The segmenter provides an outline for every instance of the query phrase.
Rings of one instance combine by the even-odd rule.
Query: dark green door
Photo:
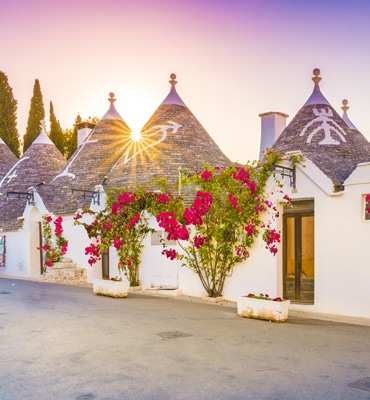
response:
[[[110,277],[109,270],[109,249],[105,249],[102,255],[102,277]]]

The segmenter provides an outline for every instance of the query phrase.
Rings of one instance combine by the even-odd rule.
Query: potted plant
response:
[[[102,278],[93,278],[93,292],[98,295],[109,296],[109,297],[120,298],[127,297],[128,291],[131,283],[127,280],[123,280],[119,277],[114,277],[110,278],[106,276]]]
[[[286,297],[282,298],[280,297],[272,298],[267,294],[256,295],[251,293],[246,296],[239,296],[237,302],[237,313],[239,316],[258,319],[266,320],[274,322],[284,322],[288,317],[288,313],[290,302]]]

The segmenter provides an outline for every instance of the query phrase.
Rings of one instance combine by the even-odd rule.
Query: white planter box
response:
[[[98,295],[108,296],[111,297],[120,298],[127,297],[128,292],[130,285],[129,281],[117,281],[95,278],[93,280],[93,292]]]
[[[239,296],[237,302],[237,313],[239,316],[259,319],[267,320],[275,322],[284,322],[288,317],[288,311],[290,303],[289,299],[281,302],[275,301],[252,298],[245,296]]]

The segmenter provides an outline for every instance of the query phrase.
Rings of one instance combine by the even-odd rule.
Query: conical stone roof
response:
[[[42,196],[47,194],[47,185],[60,170],[65,163],[65,159],[45,132],[44,122],[42,120],[42,129],[39,135],[23,155],[12,167],[0,182],[0,192],[3,194],[0,197],[0,226],[5,230],[9,230],[16,229],[20,223],[18,218],[22,216],[27,202],[27,198],[26,194],[32,186]],[[16,193],[22,193],[21,195]]]
[[[358,163],[370,161],[370,144],[361,133],[350,128],[334,109],[322,94],[319,87],[320,77],[319,78],[320,70],[315,69],[313,79],[315,86],[312,94],[303,106],[284,130],[271,148],[280,151],[281,155],[291,151],[301,151],[304,156],[312,161],[325,175],[331,179],[335,187],[340,187],[346,179],[356,167]]]
[[[51,185],[50,195],[47,201],[48,207],[55,213],[62,214],[73,213],[79,208],[90,205],[92,193],[96,185],[102,184],[111,169],[120,158],[127,147],[127,143],[131,140],[131,130],[116,110],[114,104],[114,93],[110,93],[109,99],[110,103],[109,109],[84,141],[78,148],[61,171],[54,178]]]
[[[18,159],[1,138],[0,139],[0,181],[10,169],[17,161]]]
[[[185,104],[176,91],[176,75],[171,73],[171,87],[170,92],[146,124],[141,132],[141,139],[137,142],[131,141],[130,145],[109,174],[106,186],[115,188],[131,187],[135,185],[151,185],[155,176],[166,179],[170,185],[175,185],[179,175],[179,169],[193,171],[200,170],[203,164],[207,163],[213,166],[224,166],[233,164],[224,154]]]

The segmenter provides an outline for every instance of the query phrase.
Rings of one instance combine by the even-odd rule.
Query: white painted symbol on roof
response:
[[[316,123],[322,123],[317,127],[309,134],[307,138],[306,143],[310,143],[314,135],[323,130],[325,135],[323,140],[319,142],[320,145],[325,144],[333,144],[337,145],[341,143],[332,137],[331,132],[336,133],[342,141],[342,142],[346,142],[345,136],[346,132],[332,119],[333,115],[332,110],[328,109],[327,110],[323,109],[319,110],[313,108],[313,112],[317,116],[307,124],[303,129],[299,135],[303,137],[309,127]]]
[[[8,184],[13,178],[17,177],[16,171],[16,167],[25,160],[29,159],[29,157],[22,157],[22,158],[18,160],[3,178],[0,183],[0,188],[3,185],[5,180],[8,179],[8,181],[4,184]]]
[[[80,153],[83,148],[88,144],[98,142],[98,140],[85,140],[87,141],[83,142],[76,152],[73,157],[68,163],[67,167],[59,174],[53,178],[52,183],[55,179],[66,176],[73,178],[71,179],[75,179],[75,174],[69,172],[69,169],[72,165],[74,161]]]
[[[172,121],[166,121],[171,125],[156,125],[152,127],[147,131],[145,133],[145,138],[147,139],[159,133],[162,133],[162,136],[156,141],[152,143],[141,148],[129,157],[130,149],[126,151],[123,157],[125,157],[124,161],[124,165],[133,158],[145,150],[165,140],[167,137],[168,132],[167,131],[172,129],[172,133],[177,133],[178,129],[183,126],[182,125]]]
[[[18,176],[16,173],[16,170],[14,170],[12,175],[8,175],[6,178],[8,179],[7,183],[8,183],[14,178]]]

